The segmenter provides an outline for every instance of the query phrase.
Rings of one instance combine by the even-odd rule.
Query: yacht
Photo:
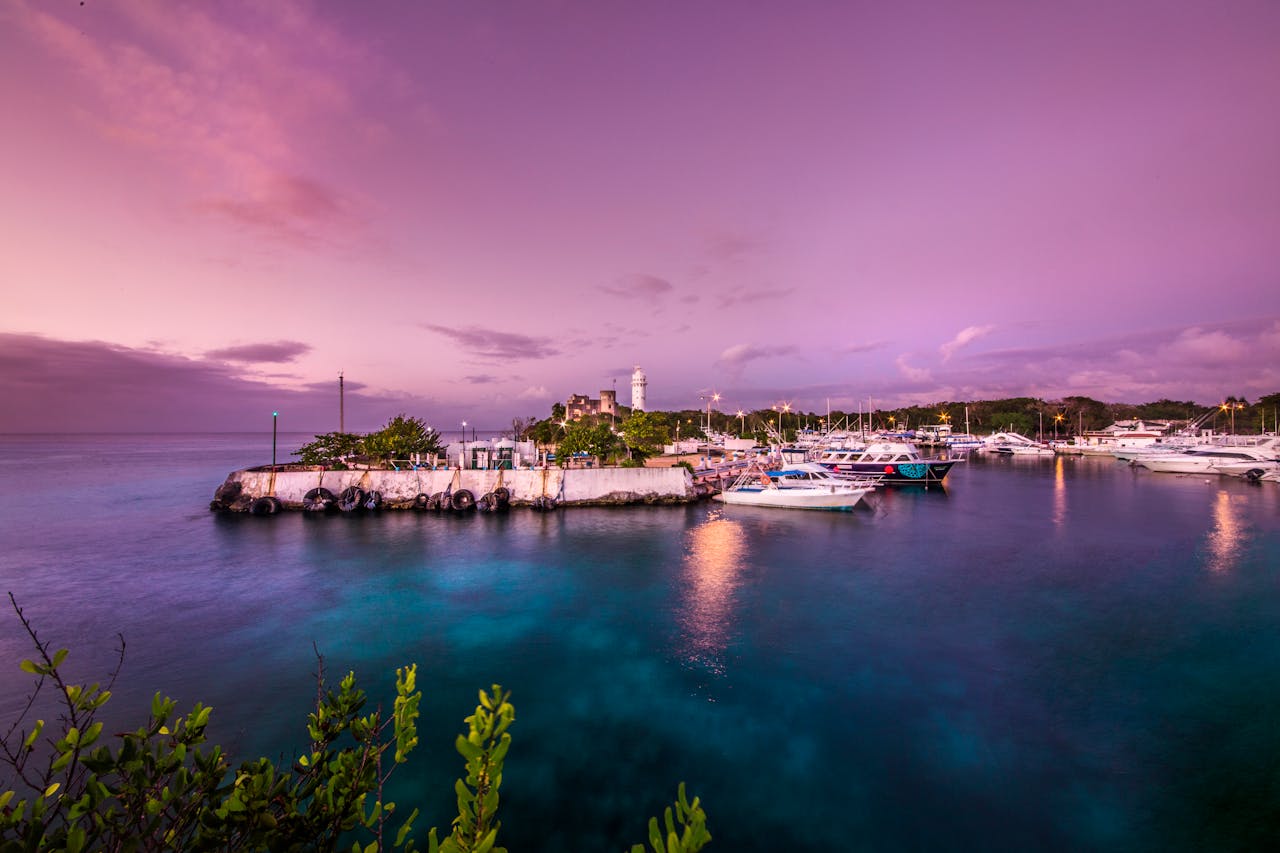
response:
[[[1254,467],[1267,467],[1259,463],[1276,462],[1280,457],[1280,437],[1271,434],[1242,440],[1237,439],[1229,443],[1199,446],[1185,451],[1156,454],[1135,458],[1133,463],[1153,471],[1175,473],[1209,473],[1218,474],[1239,472],[1242,463],[1247,471],[1250,464]]]
[[[1054,450],[1048,446],[1032,440],[1016,432],[998,432],[985,439],[981,452],[1009,456],[1054,456]]]
[[[821,451],[816,462],[838,475],[880,476],[884,484],[922,484],[941,483],[952,466],[959,460],[934,457],[923,457],[912,442],[880,440],[871,442],[864,447],[829,447]]]

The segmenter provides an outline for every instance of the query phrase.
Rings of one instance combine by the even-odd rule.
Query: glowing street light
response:
[[[740,409],[736,410],[736,414],[740,419],[740,432],[739,437],[742,437],[745,431],[745,413]]]
[[[1055,415],[1054,419],[1055,437],[1055,442],[1058,438],[1058,426],[1064,419],[1064,415],[1060,412]]]

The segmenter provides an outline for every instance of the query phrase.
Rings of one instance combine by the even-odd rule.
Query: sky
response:
[[[714,391],[724,412],[783,404],[814,412],[999,397],[1084,395],[1110,401],[1251,399],[1280,390],[1280,10],[1273,0],[1010,2],[451,2],[0,0],[0,431],[256,431],[278,410],[283,428],[316,432],[338,429],[338,373],[345,375],[346,428],[369,431],[402,411],[445,429],[461,421],[499,429],[516,417],[549,415],[552,402],[615,387],[626,405],[636,364],[647,373],[649,408],[701,408]]]

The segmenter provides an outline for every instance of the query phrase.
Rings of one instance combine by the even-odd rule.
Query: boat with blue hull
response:
[[[878,476],[883,484],[905,485],[928,485],[941,484],[948,472],[959,460],[923,456],[913,443],[905,441],[875,441],[863,447],[853,448],[831,447],[823,450],[816,461],[837,475]]]

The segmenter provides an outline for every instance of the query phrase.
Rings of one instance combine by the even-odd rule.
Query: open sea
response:
[[[419,749],[394,778],[390,799],[423,809],[417,827],[449,826],[462,762],[451,745],[480,688],[498,682],[512,690],[517,716],[502,789],[500,842],[513,852],[626,850],[685,781],[707,808],[713,851],[946,850],[1255,850],[1280,848],[1280,486],[1152,473],[1099,459],[973,459],[952,469],[945,490],[884,490],[851,514],[698,505],[686,507],[593,508],[462,517],[393,512],[361,517],[223,517],[206,511],[214,490],[231,470],[270,461],[269,435],[103,436],[0,437],[0,577],[53,648],[69,647],[68,675],[84,682],[105,678],[121,634],[128,645],[107,728],[141,724],[154,691],[215,707],[211,735],[238,758],[296,756],[304,748],[318,647],[333,681],[349,670],[389,708],[395,667],[417,661],[423,697]],[[32,680],[16,666],[30,651],[16,616],[0,614],[0,727],[20,709]],[[287,435],[280,459],[311,436]]]

